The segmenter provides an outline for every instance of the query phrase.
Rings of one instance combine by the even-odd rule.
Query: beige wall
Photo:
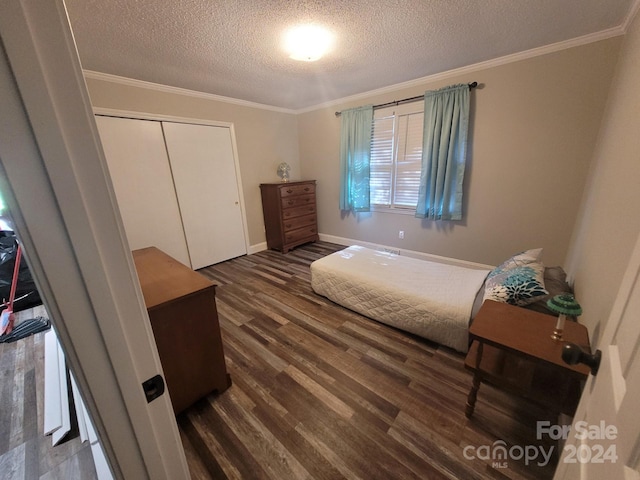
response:
[[[513,253],[528,248],[545,247],[544,260],[548,265],[564,263],[580,203],[622,37],[618,37],[440,81],[314,111],[299,115],[300,156],[303,177],[318,180],[319,233],[496,265]],[[482,87],[472,92],[472,117],[469,156],[465,179],[466,191],[464,217],[462,222],[435,222],[397,214],[377,213],[343,216],[338,208],[339,188],[339,118],[334,117],[334,111],[370,103],[376,104],[422,94],[425,90],[478,80]],[[405,230],[405,240],[398,240],[398,230]]]
[[[259,188],[259,184],[279,181],[275,170],[279,163],[285,161],[291,165],[291,179],[300,179],[297,124],[296,115],[243,106],[184,95],[117,83],[103,80],[88,78],[87,83],[93,106],[153,114],[184,117],[233,123],[236,137],[247,218],[250,245],[254,246],[265,241],[264,226]]]
[[[597,344],[614,301],[633,248],[640,231],[640,104],[640,14],[636,16],[625,37],[619,63],[613,80],[600,134],[593,158],[593,162],[569,257],[569,272],[575,279],[575,289],[584,311],[580,321],[588,326],[591,332],[592,344]]]

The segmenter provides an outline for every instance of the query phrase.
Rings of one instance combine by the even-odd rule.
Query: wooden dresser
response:
[[[285,253],[296,246],[309,242],[318,241],[316,202],[315,190],[316,190],[315,180],[283,183],[260,184],[267,243],[268,248],[279,250]]]
[[[226,368],[215,300],[215,285],[202,275],[192,270],[155,247],[149,247],[133,251],[133,257],[152,327],[167,386],[175,413],[179,413],[201,398],[214,391],[222,392],[232,384]]]

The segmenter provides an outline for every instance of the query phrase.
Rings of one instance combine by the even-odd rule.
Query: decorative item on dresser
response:
[[[176,415],[212,391],[223,392],[231,385],[231,379],[227,372],[215,301],[215,285],[204,276],[192,270],[155,247],[149,247],[133,251],[134,261],[166,380],[174,411]]]
[[[317,219],[315,189],[315,180],[294,182],[260,184],[267,243],[268,248],[279,250],[285,253],[296,246],[309,242],[318,241]]]

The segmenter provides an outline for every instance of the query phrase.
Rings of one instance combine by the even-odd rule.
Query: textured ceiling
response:
[[[519,52],[619,27],[624,23],[635,0],[240,0],[65,0],[84,69],[295,110]],[[281,43],[284,30],[299,23],[314,23],[327,27],[336,37],[333,50],[316,63],[292,61],[283,49]]]

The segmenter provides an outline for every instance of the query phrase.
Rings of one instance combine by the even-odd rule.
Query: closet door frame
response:
[[[239,161],[234,124],[229,122],[216,121],[204,119],[166,115],[159,115],[142,112],[98,107],[93,107],[93,113],[97,115],[164,122],[180,123],[229,128],[231,137],[232,149],[240,205],[240,209],[243,225],[245,244],[245,250],[248,255],[252,251],[249,242],[249,237],[246,210]]]

